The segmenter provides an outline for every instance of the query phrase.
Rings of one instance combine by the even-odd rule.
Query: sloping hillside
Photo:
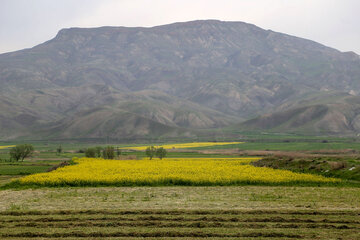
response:
[[[86,111],[92,112],[99,108],[110,109],[118,114],[130,113],[153,122],[176,128],[187,128],[189,132],[201,128],[219,128],[260,115],[286,109],[309,95],[333,92],[341,92],[357,96],[360,92],[360,57],[352,52],[344,53],[311,41],[263,29],[253,25],[241,22],[224,22],[213,20],[205,20],[171,24],[149,28],[106,27],[85,29],[79,28],[62,29],[55,38],[32,48],[0,55],[0,139],[35,135],[41,138],[56,136],[56,132],[51,133],[51,129],[57,129],[58,125],[79,117]],[[95,135],[104,137],[113,133],[106,129]],[[91,132],[92,126],[83,125],[83,132]],[[68,137],[78,137],[78,133],[69,132]],[[49,133],[40,137],[37,132]],[[130,124],[122,127],[127,128],[135,126]],[[122,131],[118,131],[117,137],[121,137]]]
[[[325,97],[321,99],[315,98],[311,100],[307,100],[300,104],[287,110],[277,112],[263,115],[257,118],[246,121],[236,126],[235,129],[242,129],[258,131],[285,132],[299,133],[312,135],[331,134],[338,134],[342,135],[351,134],[356,134],[360,133],[360,97],[350,96],[340,96],[335,97],[333,96],[327,98]]]

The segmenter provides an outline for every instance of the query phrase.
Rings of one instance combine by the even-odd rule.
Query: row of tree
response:
[[[118,157],[122,154],[121,149],[112,147],[113,146],[102,147],[97,147],[87,148],[85,151],[85,156],[89,158],[96,158],[113,159],[117,156]],[[155,156],[161,159],[162,159],[167,155],[167,151],[162,147],[156,148],[153,146],[151,146],[146,149],[145,153],[150,159],[150,160]]]
[[[117,156],[118,157],[122,154],[121,149],[117,148],[116,149],[112,146],[102,147],[97,147],[87,148],[85,151],[85,156],[89,158],[100,158],[109,159],[113,159]]]
[[[87,148],[85,151],[85,156],[89,158],[96,158],[113,159],[117,156],[118,157],[122,154],[121,149],[117,148],[116,149],[112,146],[108,146],[106,147],[97,147]],[[16,147],[11,148],[9,153],[12,160],[19,161],[19,160],[23,161],[26,157],[31,157],[34,151],[34,147],[30,144],[23,144],[19,145],[14,146]],[[155,156],[161,159],[167,156],[167,151],[162,147],[157,148],[153,146],[146,147],[145,154],[151,159]],[[57,150],[57,154],[61,154],[62,150],[61,144]]]
[[[154,146],[150,146],[146,148],[145,153],[150,159],[151,161],[154,156],[155,156],[159,158],[160,158],[160,160],[165,157],[166,157],[167,152],[163,147],[155,148]]]

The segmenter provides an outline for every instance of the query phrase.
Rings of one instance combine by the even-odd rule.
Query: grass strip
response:
[[[78,181],[70,182],[54,183],[22,184],[19,180],[15,180],[1,187],[0,186],[0,190],[15,189],[32,189],[48,187],[55,188],[80,187],[141,187],[145,186],[154,187],[160,187],[164,186],[168,187],[175,186],[200,186],[204,187],[215,186],[286,186],[309,187],[355,187],[360,188],[360,184],[357,182],[348,181],[334,182],[304,182],[300,181],[278,182],[247,181],[218,182],[208,182],[204,181],[200,182],[189,181],[177,179],[165,179],[161,181],[156,181],[151,182],[147,181],[132,181],[110,182],[100,182],[102,181],[94,182]]]

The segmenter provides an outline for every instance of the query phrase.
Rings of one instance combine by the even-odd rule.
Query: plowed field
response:
[[[334,239],[360,239],[360,212],[348,211],[293,211],[285,210],[281,211],[257,210],[154,210],[115,211],[103,210],[93,211],[13,211],[0,213],[0,239],[27,239],[44,238],[71,239],[75,238],[92,239],[156,239],[160,238],[171,239],[202,239],[206,238],[217,239]]]

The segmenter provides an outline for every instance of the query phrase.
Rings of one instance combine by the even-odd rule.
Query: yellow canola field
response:
[[[0,146],[0,149],[3,149],[15,147],[17,145],[10,145],[6,146]]]
[[[189,143],[173,144],[159,145],[154,147],[162,147],[165,149],[175,149],[194,148],[199,147],[218,146],[223,145],[240,144],[244,142],[196,142],[192,143]],[[141,150],[145,150],[145,149],[150,146],[141,146],[137,147],[123,147],[122,149]]]
[[[330,178],[315,175],[295,173],[290,171],[259,167],[248,165],[249,161],[258,160],[254,158],[187,158],[183,158],[156,160],[111,160],[82,158],[73,160],[79,164],[64,167],[48,173],[41,173],[27,176],[18,180],[20,184],[32,184],[44,186],[88,186],[111,185],[115,186],[150,185],[154,186],[161,185],[191,185],[195,186],[206,185],[231,185],[246,184],[271,183],[275,184],[280,183],[326,182],[337,182],[341,180]]]

